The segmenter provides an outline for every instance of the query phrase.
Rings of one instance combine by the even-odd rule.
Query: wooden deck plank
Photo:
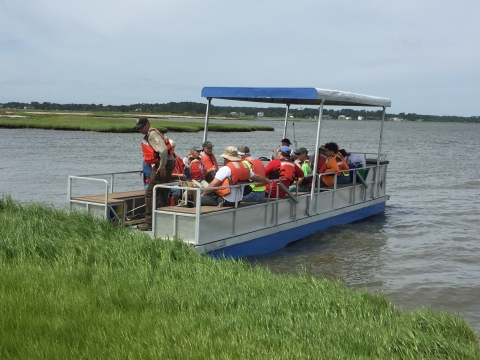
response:
[[[126,200],[136,198],[141,198],[145,196],[145,190],[135,190],[133,191],[129,191],[113,193],[108,194],[108,200],[109,204],[116,204],[121,203]],[[105,202],[105,194],[99,195],[91,195],[74,197],[73,196],[71,200],[83,201],[104,204]]]

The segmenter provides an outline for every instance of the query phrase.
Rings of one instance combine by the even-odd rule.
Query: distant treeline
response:
[[[61,104],[46,102],[41,103],[37,102],[26,103],[16,102],[7,102],[0,105],[4,109],[23,109],[74,111],[105,112],[127,112],[186,115],[197,116],[204,116],[206,111],[206,104],[193,102],[173,102],[162,104],[152,104],[140,103],[129,105],[78,104]],[[285,107],[271,107],[267,108],[251,107],[216,106],[211,104],[210,113],[212,115],[232,117],[257,117],[259,113],[263,113],[263,117],[285,117]],[[424,115],[412,113],[401,113],[397,114],[387,114],[387,120],[391,119],[410,121],[463,122],[471,122],[480,123],[480,116],[465,117],[457,116],[446,116]],[[362,116],[364,120],[377,120],[381,118],[381,110],[377,110],[369,111],[365,110],[345,109],[338,110],[330,109],[324,109],[324,115],[328,115],[331,119],[337,119],[341,115],[355,119]],[[318,109],[314,108],[300,108],[296,109],[290,109],[289,114],[297,118],[315,118],[318,114]]]

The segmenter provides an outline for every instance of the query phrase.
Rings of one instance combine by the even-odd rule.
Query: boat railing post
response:
[[[232,192],[232,187],[235,187],[236,191],[235,202],[235,208],[236,210],[238,209],[240,193],[242,191],[243,193],[243,190],[242,185],[235,185],[230,187]],[[238,212],[239,211],[234,211],[233,228],[233,235],[236,235],[236,226],[238,218]]]
[[[324,99],[321,99],[320,104],[319,111],[319,115],[317,129],[317,135],[315,149],[315,157],[314,161],[313,174],[317,174],[318,164],[318,158],[319,154],[318,151],[320,143],[321,126],[321,122],[323,114]],[[312,216],[314,194],[315,192],[316,178],[315,176],[312,180],[312,186],[310,196],[310,202],[308,212],[308,216]],[[318,202],[318,198],[317,196],[317,200]]]
[[[105,184],[105,220],[107,220],[109,219],[108,215],[109,211],[108,198],[108,182],[107,180],[103,180]]]
[[[153,191],[152,208],[152,231],[155,236],[156,230],[156,208],[157,200],[156,202],[157,194],[157,187],[161,187],[162,185],[160,184],[158,184],[154,186]]]
[[[70,212],[71,210],[71,202],[72,184],[72,180],[71,176],[68,176],[67,196],[68,198],[68,208]]]
[[[337,172],[335,172],[334,177],[334,184],[332,200],[332,210],[336,209],[335,208],[335,201],[337,186],[337,182],[338,176]]]
[[[286,112],[284,124],[283,138],[286,138],[287,126],[288,119],[289,115],[289,110],[290,104],[286,104]]]
[[[274,186],[274,182],[271,182],[269,187],[269,191],[268,191],[266,204],[265,219],[265,227],[267,226],[268,212],[270,200],[271,196],[272,186]]]
[[[373,196],[375,199],[378,195],[379,177],[380,170],[381,152],[383,138],[383,134],[385,118],[386,107],[384,106],[383,105],[382,116],[379,144],[377,159],[376,169],[375,174],[375,184]]]
[[[280,181],[279,180],[276,184],[276,193],[275,210],[275,226],[278,225],[278,217],[279,195],[279,185]]]
[[[208,128],[210,111],[210,107],[212,98],[207,98],[208,101],[207,102],[206,115],[205,120],[204,131],[203,142],[207,141]]]
[[[196,199],[199,199],[196,201],[195,212],[195,245],[199,245],[200,233],[199,235],[200,227],[201,206],[201,196],[204,190],[204,188],[199,188],[195,191],[197,191],[197,195]]]
[[[353,189],[352,194],[353,198],[352,201],[352,205],[356,204],[355,203],[356,184],[357,171],[355,167],[354,169],[350,169],[351,172],[352,170],[351,176],[353,176]]]
[[[111,188],[110,190],[112,190],[109,192],[113,193],[114,189],[114,173],[111,173],[110,175],[111,183]]]

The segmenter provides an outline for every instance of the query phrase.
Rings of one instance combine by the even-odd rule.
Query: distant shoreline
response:
[[[118,133],[130,133],[135,132],[133,129],[134,121],[139,115],[111,113],[111,114],[87,112],[71,112],[15,111],[15,113],[4,111],[4,114],[0,114],[0,128],[30,128],[52,130],[83,131],[88,131]],[[196,132],[203,131],[204,127],[204,122],[171,121],[170,118],[197,119],[202,119],[198,117],[186,115],[174,115],[140,114],[149,118],[152,126],[164,132],[172,131],[183,132]],[[232,123],[225,124],[209,123],[208,130],[214,132],[240,132],[263,131],[274,131],[273,127],[262,125],[241,124],[233,121],[238,120],[216,117],[212,117],[213,119],[232,120]]]

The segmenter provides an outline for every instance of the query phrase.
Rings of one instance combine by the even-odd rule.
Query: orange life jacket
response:
[[[173,174],[183,175],[185,174],[185,170],[183,162],[183,160],[178,157],[175,153],[173,153],[175,165],[175,170],[174,168]]]
[[[260,176],[265,177],[265,167],[262,161],[256,158],[253,158],[249,156],[244,159],[245,160],[252,164],[253,169],[252,170],[255,174],[262,175]]]
[[[250,156],[248,156],[242,161],[246,161],[249,167],[254,173],[263,177],[265,177],[265,167],[262,161],[256,158],[254,158]],[[261,184],[257,185],[249,185],[252,187],[252,191],[257,192],[265,191],[266,189],[266,184]],[[254,182],[251,179],[250,182]]]
[[[320,171],[323,165],[324,166],[326,164],[327,160],[328,159],[324,156],[320,154],[318,156],[317,169],[317,173],[321,174],[321,171]],[[312,171],[313,169],[313,163],[312,165]]]
[[[248,183],[250,176],[250,170],[246,164],[241,161],[234,161],[224,165],[229,167],[231,171],[231,176],[224,179],[220,186],[228,186],[240,184],[244,183]],[[231,193],[231,188],[224,188],[222,189],[215,190],[215,193],[220,196],[225,196]]]
[[[349,176],[349,166],[340,154],[335,154],[334,157],[337,163],[339,170],[347,170],[345,171],[341,171],[337,173],[337,176]]]
[[[197,162],[192,162],[190,166],[190,179],[193,180],[205,180],[205,175],[206,171],[201,158],[196,161]]]
[[[294,181],[296,177],[295,170],[295,165],[293,162],[286,160],[281,160],[280,170],[279,179],[286,179],[290,181],[290,184]]]
[[[215,171],[218,171],[219,168],[215,157],[212,153],[211,155],[204,154],[202,157],[203,163],[207,171],[208,170],[214,167]]]
[[[167,137],[155,128],[150,128],[148,132],[144,137],[141,142],[142,151],[145,162],[150,165],[159,163],[159,155],[148,142],[148,137],[151,131],[157,131],[162,138],[166,146],[168,151],[168,156],[173,155],[173,149]]]

